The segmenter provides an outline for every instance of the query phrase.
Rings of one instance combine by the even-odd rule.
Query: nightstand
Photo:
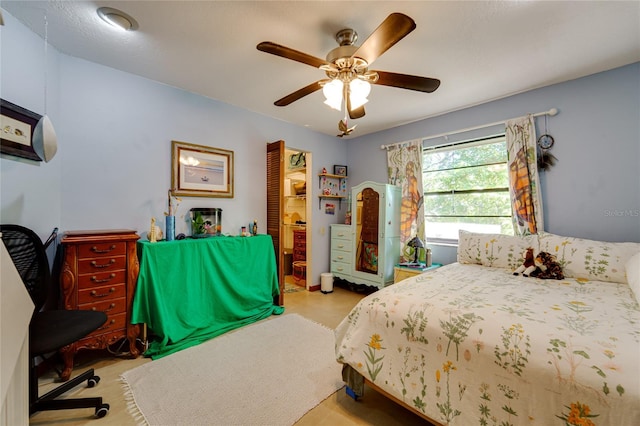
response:
[[[436,263],[432,263],[432,266],[428,267],[424,266],[420,267],[414,267],[395,265],[394,270],[394,283],[398,283],[398,282],[410,277],[421,274],[426,271],[438,268],[442,266],[442,264]]]

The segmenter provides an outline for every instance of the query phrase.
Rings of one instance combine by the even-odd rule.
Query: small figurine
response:
[[[257,234],[257,219],[254,219],[253,225],[252,228],[252,232],[253,236],[256,236]]]
[[[346,117],[344,119],[339,121],[338,126],[338,128],[341,133],[335,136],[340,137],[341,137],[350,135],[352,131],[356,128],[357,125],[352,126],[354,127],[349,128],[348,125]]]
[[[156,233],[156,224],[155,226],[156,221],[155,217],[152,217],[151,220],[151,224],[150,229],[148,233],[148,238],[151,243],[153,243],[157,242]]]
[[[322,169],[322,174],[326,174],[327,172],[327,170],[324,166]]]

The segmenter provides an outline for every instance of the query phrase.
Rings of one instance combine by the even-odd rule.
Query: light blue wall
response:
[[[516,95],[503,99],[348,141],[348,159],[350,183],[356,184],[362,180],[386,181],[386,151],[380,149],[381,145],[421,138],[556,108],[560,111],[556,116],[547,118],[547,132],[556,139],[552,152],[559,160],[554,167],[541,174],[546,231],[562,235],[609,241],[640,241],[640,63]],[[455,248],[434,248],[434,261],[448,263],[455,260]],[[545,132],[545,118],[536,118],[538,136]],[[496,133],[497,127],[484,130],[486,134]],[[450,139],[463,139],[471,135],[460,134]],[[427,141],[431,145],[443,143],[441,139]],[[473,136],[479,136],[483,131],[475,131]]]
[[[58,135],[58,153],[50,163],[23,162],[7,156],[0,159],[1,182],[0,219],[1,223],[18,223],[32,228],[44,239],[56,225],[61,230],[131,228],[145,236],[153,216],[163,228],[163,213],[167,208],[167,192],[171,183],[171,141],[175,140],[233,150],[235,159],[235,195],[234,199],[204,198],[183,198],[177,216],[183,215],[193,207],[217,207],[223,209],[223,231],[236,234],[242,226],[257,218],[260,233],[265,233],[266,209],[266,143],[283,139],[288,147],[311,151],[314,168],[309,188],[318,188],[318,173],[322,168],[345,163],[346,145],[342,140],[295,126],[136,76],[62,54],[49,47],[48,74],[48,111]],[[1,28],[1,97],[40,114],[44,108],[44,41],[3,10],[6,25]],[[329,225],[339,218],[317,210],[317,198],[309,197],[314,204],[311,230],[313,261],[312,284],[320,284],[320,274],[329,270]],[[178,221],[176,232],[188,233],[186,221]]]
[[[106,67],[61,54],[50,47],[47,63],[47,111],[58,133],[58,155],[48,164],[0,158],[0,222],[17,223],[34,228],[44,239],[55,225],[63,229],[133,228],[144,234],[153,215],[161,221],[166,207],[166,192],[170,184],[171,139],[233,150],[235,155],[235,196],[232,200],[185,198],[179,208],[179,216],[193,207],[222,207],[224,229],[230,233],[256,217],[261,227],[266,219],[265,168],[265,143],[282,139],[291,147],[313,152],[314,179],[309,187],[316,190],[319,169],[337,164],[348,164],[350,186],[366,180],[386,181],[386,154],[379,146],[478,125],[558,107],[560,114],[548,119],[548,131],[556,140],[553,153],[560,162],[541,177],[547,232],[612,241],[640,241],[640,217],[625,214],[640,210],[640,63],[545,88],[359,138],[344,141]],[[6,26],[0,27],[1,97],[40,114],[44,113],[44,42],[3,10]],[[317,208],[317,199],[312,199],[313,283],[320,284],[319,274],[329,270],[329,224],[343,221],[345,207],[332,217]],[[434,262],[455,261],[455,248],[434,249]],[[186,223],[180,223],[177,232],[186,232]],[[544,121],[538,118],[538,127],[544,129]]]
[[[54,123],[60,121],[58,79],[59,54],[54,50],[49,48],[46,62],[44,41],[17,21],[10,15],[3,11],[5,26],[0,26],[0,97],[13,103],[42,115],[45,111],[45,73],[47,82],[46,86],[47,98],[46,113]],[[1,178],[0,183],[0,219],[2,223],[28,224],[41,238],[46,239],[54,227],[60,226],[61,216],[61,158],[56,156],[49,164],[1,156],[0,163]],[[21,40],[16,43],[11,40]]]

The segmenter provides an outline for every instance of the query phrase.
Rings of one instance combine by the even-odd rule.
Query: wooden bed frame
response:
[[[429,422],[434,426],[445,426],[440,423],[432,419],[421,412],[392,395],[380,388],[368,379],[364,378],[364,384],[370,388],[403,407],[420,417]],[[360,397],[363,397],[364,395],[360,396],[356,395],[351,388],[347,385],[345,386],[347,394],[356,400]]]

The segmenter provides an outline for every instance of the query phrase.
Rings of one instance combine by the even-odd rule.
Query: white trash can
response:
[[[324,295],[325,294],[333,292],[333,275],[330,273],[321,273],[321,291]]]

